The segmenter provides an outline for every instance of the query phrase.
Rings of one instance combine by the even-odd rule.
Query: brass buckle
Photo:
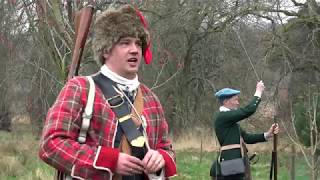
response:
[[[124,102],[123,95],[121,94],[119,94],[117,95],[107,99],[108,102],[111,108],[115,108],[121,106]],[[121,102],[118,104],[114,105],[113,106],[110,102],[113,100],[117,98],[121,98]]]

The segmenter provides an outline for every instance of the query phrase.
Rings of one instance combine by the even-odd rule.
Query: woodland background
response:
[[[319,176],[320,162],[320,43],[320,1],[312,0],[167,0],[97,0],[93,1],[75,0],[0,0],[0,78],[0,129],[7,132],[6,137],[22,136],[29,131],[36,143],[39,138],[46,113],[64,84],[70,63],[74,44],[74,13],[87,4],[94,4],[96,13],[109,8],[129,3],[140,9],[148,20],[152,39],[153,61],[151,65],[143,65],[139,74],[140,80],[154,90],[159,97],[164,107],[172,138],[183,147],[189,144],[200,151],[215,151],[218,146],[214,139],[214,133],[212,128],[213,114],[218,108],[219,104],[214,97],[215,92],[224,87],[241,89],[241,101],[244,105],[254,93],[256,82],[261,79],[265,82],[266,90],[258,112],[242,125],[251,132],[261,132],[267,130],[275,119],[280,123],[282,131],[280,135],[283,150],[302,157],[310,174],[310,179],[316,180]],[[89,34],[80,69],[80,75],[89,75],[100,69],[92,58],[91,43],[92,33]],[[2,156],[0,163],[6,168],[6,159]],[[9,147],[8,138],[1,138]],[[272,145],[270,144],[264,151],[271,151]]]

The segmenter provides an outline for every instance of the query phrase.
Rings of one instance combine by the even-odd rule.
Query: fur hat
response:
[[[120,38],[127,37],[135,37],[140,39],[142,43],[142,52],[144,55],[148,46],[149,35],[142,21],[137,12],[132,6],[128,5],[123,5],[120,9],[116,10],[107,10],[98,15],[95,22],[94,29],[94,33],[92,45],[95,60],[99,61],[102,64],[104,64],[103,52],[105,51],[110,52],[113,46]]]

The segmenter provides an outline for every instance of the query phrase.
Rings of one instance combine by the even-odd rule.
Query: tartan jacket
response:
[[[96,85],[96,88],[93,114],[87,136],[86,144],[79,144],[77,141],[81,125],[82,115],[86,104],[89,85],[87,78],[78,76],[68,81],[61,91],[52,107],[48,111],[43,130],[39,153],[41,159],[58,170],[71,175],[74,179],[111,180],[115,170],[120,149],[114,148],[114,143],[118,122],[116,116],[105,99],[101,90]],[[164,171],[167,178],[176,175],[175,153],[172,149],[172,145],[168,137],[168,126],[164,116],[163,109],[157,96],[148,88],[141,83],[140,88],[143,96],[144,106],[142,114],[146,119],[148,140],[151,149],[158,150],[165,160],[165,164]]]

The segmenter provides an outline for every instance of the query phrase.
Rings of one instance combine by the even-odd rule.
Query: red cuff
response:
[[[119,150],[117,149],[105,147],[101,147],[99,152],[98,153],[98,157],[96,161],[95,166],[104,168],[108,168],[109,169],[113,172],[114,172],[116,167],[119,155]]]
[[[158,151],[163,157],[165,161],[165,177],[169,177],[174,176],[177,174],[176,166],[175,162],[171,156],[165,151],[161,149],[158,149]]]

